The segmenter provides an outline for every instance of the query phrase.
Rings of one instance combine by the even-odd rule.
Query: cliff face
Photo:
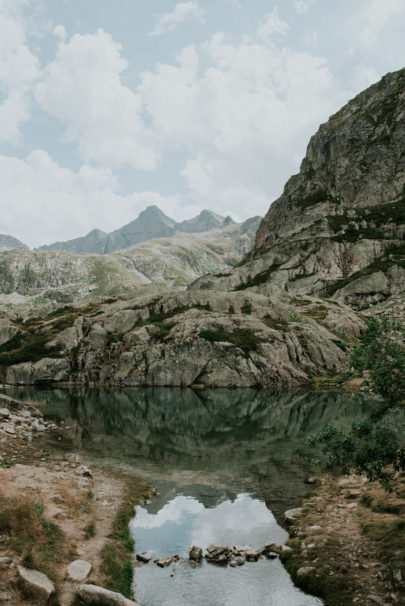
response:
[[[352,309],[375,303],[366,313],[383,313],[388,307],[398,319],[403,321],[405,278],[405,74],[404,70],[387,76],[345,106],[325,124],[311,140],[299,174],[289,180],[282,195],[272,206],[258,229],[255,248],[235,267],[230,267],[224,273],[203,275],[183,293],[168,289],[186,263],[189,275],[205,273],[218,256],[231,266],[226,250],[244,254],[246,245],[255,230],[254,219],[239,226],[225,219],[220,227],[205,233],[203,245],[195,234],[179,234],[169,239],[155,240],[112,255],[92,256],[104,262],[113,259],[134,279],[142,275],[155,282],[166,281],[165,289],[144,290],[118,301],[94,302],[86,307],[45,308],[29,312],[32,320],[23,322],[19,310],[4,308],[0,324],[0,381],[15,384],[64,383],[120,385],[231,386],[261,386],[288,388],[308,382],[310,376],[348,371],[348,353],[367,326]],[[114,267],[96,270],[101,280],[110,281]],[[11,269],[0,265],[0,283],[11,276]],[[233,246],[224,250],[224,233]],[[19,255],[20,250],[0,256]]]
[[[261,293],[274,289],[328,296],[359,306],[380,300],[392,294],[403,292],[405,285],[405,69],[387,76],[351,101],[320,128],[310,141],[300,172],[288,181],[281,197],[272,204],[258,230],[255,248],[229,278],[205,277],[191,288],[212,288],[220,290],[234,290],[253,289]]]

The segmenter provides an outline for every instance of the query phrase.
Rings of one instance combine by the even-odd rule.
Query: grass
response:
[[[160,326],[169,325],[164,321],[172,318],[177,315],[185,312],[191,309],[198,309],[207,311],[211,311],[211,306],[208,304],[204,305],[197,304],[188,307],[186,306],[178,306],[172,310],[167,312],[162,312],[158,313],[152,312],[146,320],[138,320],[135,324],[133,328],[154,324]]]
[[[41,503],[21,497],[8,497],[0,496],[0,533],[4,538],[5,547],[17,552],[21,556],[25,566],[39,570],[55,581],[57,566],[61,561],[64,554],[65,544],[64,535],[60,527],[44,518],[43,513],[44,509]]]
[[[85,540],[88,540],[94,537],[96,533],[96,530],[94,521],[91,521],[86,527],[84,536]]]
[[[242,350],[245,356],[248,357],[252,351],[256,350],[259,344],[263,342],[263,340],[256,336],[252,331],[246,330],[236,330],[229,332],[222,330],[204,330],[199,333],[199,337],[211,342],[227,342],[231,343],[236,347]]]
[[[134,543],[129,530],[129,523],[135,514],[135,506],[142,502],[150,493],[150,486],[145,482],[139,480],[135,477],[123,474],[126,481],[126,493],[124,502],[117,514],[114,522],[113,529],[109,542],[102,548],[101,555],[104,569],[107,577],[106,586],[110,590],[118,592],[128,598],[132,598],[133,557]]]
[[[326,202],[330,200],[330,195],[325,189],[320,189],[302,198],[295,203],[299,208],[304,209],[311,207],[321,202]]]
[[[0,365],[4,366],[8,366],[25,362],[36,362],[43,358],[51,358],[60,357],[60,352],[58,347],[48,347],[49,335],[30,333],[26,333],[17,340],[12,344],[12,350],[8,347],[10,342],[0,347]]]

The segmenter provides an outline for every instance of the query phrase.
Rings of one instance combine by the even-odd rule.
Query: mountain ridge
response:
[[[36,250],[65,250],[79,254],[84,253],[107,254],[130,247],[155,238],[169,237],[178,232],[193,233],[202,233],[221,226],[225,220],[234,221],[230,217],[225,218],[213,211],[207,209],[203,210],[196,217],[178,222],[172,219],[167,215],[156,205],[150,205],[140,212],[137,218],[121,227],[108,233],[98,229],[94,229],[84,236],[65,241],[60,241],[38,247]]]

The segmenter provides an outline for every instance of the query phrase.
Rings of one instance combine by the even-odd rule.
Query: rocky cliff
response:
[[[194,249],[196,234],[182,234],[174,249],[164,238],[102,258],[114,260],[134,277],[151,275],[150,281],[166,283],[159,291],[129,294],[125,300],[96,302],[84,307],[38,308],[22,321],[16,309],[4,309],[0,333],[0,380],[13,384],[64,383],[120,385],[163,385],[200,387],[259,386],[290,388],[308,382],[313,375],[342,373],[348,370],[348,353],[366,327],[363,316],[352,310],[369,305],[368,313],[382,313],[389,308],[398,319],[403,319],[405,279],[405,70],[389,75],[350,102],[322,126],[310,142],[299,173],[289,180],[281,197],[273,203],[258,230],[255,247],[235,266],[215,274],[209,268],[213,252],[225,261],[224,233],[228,233],[233,249],[242,255],[254,226],[254,219],[238,227],[226,218],[220,227],[205,233],[203,248]],[[181,293],[167,288],[168,283],[175,284],[184,260],[190,274],[210,270]],[[170,256],[176,248],[175,261],[167,264],[166,245]],[[104,280],[111,280],[111,269],[102,274]],[[147,255],[154,259],[151,268]]]
[[[310,141],[300,172],[288,181],[281,197],[272,204],[258,230],[255,248],[228,277],[208,276],[198,281],[192,288],[212,288],[218,290],[251,290],[264,293],[282,291],[326,296],[357,306],[362,306],[382,300],[393,294],[404,293],[405,282],[405,69],[388,75],[352,100],[320,128]]]

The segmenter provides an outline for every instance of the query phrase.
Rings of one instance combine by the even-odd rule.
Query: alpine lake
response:
[[[282,522],[284,511],[301,505],[308,490],[306,478],[321,473],[317,460],[318,454],[307,443],[307,436],[315,435],[330,423],[346,429],[355,421],[364,418],[374,403],[369,398],[344,392],[318,392],[276,393],[262,390],[234,389],[199,390],[166,388],[134,388],[118,389],[76,388],[54,389],[21,387],[7,390],[7,394],[25,401],[34,401],[47,418],[65,420],[69,437],[61,443],[56,441],[47,446],[78,456],[85,462],[107,466],[134,473],[156,487],[157,493],[150,501],[137,507],[130,525],[137,552],[150,552],[155,558],[179,555],[180,559],[166,568],[157,567],[153,562],[134,568],[135,599],[145,606],[247,606],[314,606],[322,604],[320,599],[305,594],[295,587],[279,559],[262,559],[235,567],[213,565],[204,560],[200,563],[189,562],[188,551],[193,544],[205,549],[212,543],[259,547],[270,541],[283,545],[289,536]],[[395,416],[388,419],[395,429]]]

